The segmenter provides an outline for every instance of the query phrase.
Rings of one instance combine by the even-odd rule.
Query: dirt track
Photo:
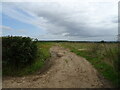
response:
[[[41,74],[31,75],[23,77],[9,77],[3,78],[3,88],[94,88],[111,87],[106,80],[102,78],[99,74],[88,61],[83,58],[76,55],[68,50],[65,49],[59,46],[53,46],[50,50],[52,56],[50,60],[50,61],[52,64],[52,65],[45,73]]]

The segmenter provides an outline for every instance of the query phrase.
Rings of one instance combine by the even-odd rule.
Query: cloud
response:
[[[6,26],[0,26],[0,29],[3,30],[13,30],[13,28]]]
[[[2,34],[11,32],[13,33],[20,34],[26,34],[27,33],[26,30],[22,29],[15,29],[11,27],[7,26],[2,26],[4,25],[0,26],[0,30],[2,31],[1,34],[4,33]]]
[[[62,36],[66,36],[70,34],[68,33],[62,33]]]
[[[71,2],[69,1],[73,2],[77,1],[79,0],[69,0],[71,1],[67,0],[43,0],[45,1],[41,0],[0,0],[3,2],[49,2],[47,1],[52,2],[56,2],[54,1],[61,2]],[[104,2],[104,0],[90,0],[92,2]],[[115,0],[105,0],[107,2],[114,2]],[[78,1],[85,2],[90,1],[88,0],[86,0],[82,1],[84,0],[80,0]],[[116,0],[116,3],[117,2],[120,0]]]
[[[117,35],[117,13],[117,9],[116,2],[106,2],[102,3],[96,2],[95,3],[91,2],[92,3],[86,2],[80,2],[77,0],[69,2],[60,2],[55,0],[54,2],[50,2],[30,3],[31,2],[27,3],[4,3],[3,6],[3,13],[9,16],[10,17],[22,22],[25,23],[33,25],[39,28],[41,28],[47,32],[44,36],[46,38],[52,37],[56,38],[61,37],[64,39],[66,38],[70,39],[72,38],[77,39],[82,38],[86,38],[91,37],[89,38],[94,39],[97,37],[100,39],[104,37],[112,37],[116,35]],[[37,35],[40,37],[42,36]],[[94,37],[94,38],[90,38],[92,37]],[[49,33],[49,37],[48,35]]]

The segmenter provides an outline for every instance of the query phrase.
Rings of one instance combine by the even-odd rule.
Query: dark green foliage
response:
[[[24,37],[14,36],[15,37],[11,36],[7,36],[9,37],[3,37],[2,40],[2,56],[3,56],[2,58],[3,68],[7,66],[10,66],[16,69],[21,68],[27,65],[32,63],[32,61],[33,63],[37,54],[37,47],[35,42],[33,41],[32,40],[32,39],[28,37]]]
[[[102,39],[101,43],[105,43],[104,39],[103,41]]]

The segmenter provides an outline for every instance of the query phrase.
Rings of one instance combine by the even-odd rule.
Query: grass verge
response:
[[[88,43],[81,43],[83,44],[79,43],[61,43],[62,46],[66,48],[68,48],[72,51],[70,52],[74,52],[76,54],[85,58],[99,71],[101,75],[105,77],[105,78],[111,82],[112,82],[112,83],[115,87],[119,87],[120,81],[120,76],[119,78],[120,72],[116,71],[113,66],[112,66],[105,62],[103,57],[101,57],[99,53],[97,56],[97,52],[93,52],[87,51],[86,50],[80,51],[79,48],[81,49],[90,48],[90,44]],[[102,53],[102,50],[101,51]]]

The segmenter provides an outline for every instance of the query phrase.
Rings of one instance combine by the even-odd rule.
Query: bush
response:
[[[35,42],[34,41],[33,42],[31,38],[27,37],[13,36],[15,37],[11,36],[6,36],[8,37],[2,37],[2,59],[3,67],[6,66],[12,66],[12,67],[17,69],[25,66],[32,63],[35,59],[37,52],[37,47]]]

